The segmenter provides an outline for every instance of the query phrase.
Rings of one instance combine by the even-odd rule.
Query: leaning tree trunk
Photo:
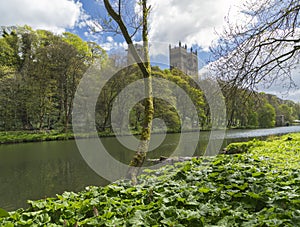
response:
[[[131,179],[133,185],[137,183],[137,176],[140,168],[143,164],[145,160],[147,153],[149,149],[149,145],[151,136],[152,122],[154,113],[154,109],[152,91],[152,81],[150,59],[149,55],[148,36],[148,22],[147,18],[148,18],[149,9],[147,6],[147,0],[142,1],[143,13],[143,29],[142,34],[143,40],[144,56],[144,60],[143,64],[146,70],[142,70],[143,74],[145,90],[145,95],[146,99],[144,101],[145,109],[144,120],[139,144],[136,152],[131,162],[130,163],[130,167],[129,172]]]
[[[139,167],[141,167],[145,161],[146,155],[149,149],[149,145],[151,136],[152,123],[154,112],[153,100],[152,93],[152,85],[151,74],[149,74],[148,77],[144,77],[145,94],[147,98],[144,101],[145,109],[144,120],[139,144],[136,152],[133,158],[130,163],[129,176],[130,174],[132,184],[135,185],[137,182],[137,176],[139,171]],[[150,65],[149,63],[149,67],[150,69]]]
[[[129,46],[129,50],[137,63],[139,68],[143,74],[145,90],[145,115],[141,135],[139,144],[136,152],[130,164],[129,173],[133,185],[137,183],[137,176],[140,168],[143,164],[147,153],[149,149],[150,138],[151,136],[152,121],[154,112],[152,92],[151,68],[150,61],[148,45],[148,18],[150,7],[147,7],[147,0],[141,0],[143,12],[142,17],[142,33],[144,53],[143,59],[139,56],[135,47],[134,47],[132,39],[121,16],[121,8],[120,3],[118,13],[115,11],[109,1],[110,0],[104,0],[104,4],[106,9],[109,14],[118,25],[126,42]]]

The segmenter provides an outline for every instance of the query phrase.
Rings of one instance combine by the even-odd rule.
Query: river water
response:
[[[68,141],[58,141],[31,143],[0,145],[0,207],[10,211],[22,207],[26,207],[26,201],[39,199],[48,197],[52,197],[65,191],[78,191],[82,190],[89,185],[95,185],[102,186],[108,184],[109,182],[94,172],[86,163],[82,157],[74,140]],[[294,132],[300,132],[300,126],[292,126],[267,129],[243,130],[227,130],[223,146],[231,142],[248,140],[251,138],[263,138],[270,135],[283,134]],[[113,137],[108,138],[101,138],[102,143],[109,152],[112,157],[124,163],[129,163],[134,153],[123,146]],[[162,156],[169,156],[179,145],[180,134],[168,134],[161,145],[149,153],[149,158],[156,158]],[[210,132],[201,132],[197,146],[194,155],[201,155],[205,150],[207,145]],[[181,143],[180,149],[184,150],[189,149],[190,145],[193,141],[187,139]],[[153,135],[154,140],[160,139],[161,135]],[[189,133],[188,137],[192,138],[193,133]]]

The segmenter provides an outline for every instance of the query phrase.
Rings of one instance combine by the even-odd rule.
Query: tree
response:
[[[28,100],[26,101],[28,109],[28,113],[30,117],[32,125],[40,130],[45,127],[45,128],[49,128],[50,126],[49,122],[50,114],[55,115],[55,103],[53,102],[55,94],[55,88],[56,82],[53,76],[52,70],[53,66],[49,58],[49,46],[53,46],[54,40],[58,38],[50,32],[42,30],[32,31],[32,34],[36,35],[35,54],[34,59],[28,63],[30,70],[26,77],[27,85],[30,90],[30,94],[28,96]]]
[[[258,116],[257,112],[253,111],[249,111],[248,113],[248,117],[247,115],[248,119],[247,126],[250,127],[258,127],[259,123],[258,120]]]
[[[6,32],[0,40],[0,120],[0,129],[9,130],[15,128],[17,123],[16,116],[16,111],[14,111],[16,107],[14,99],[15,95],[15,90],[13,89],[16,85],[15,75],[16,69],[16,65],[17,59],[15,53],[16,49],[14,49],[12,44],[15,43],[17,38],[15,34],[10,37]]]
[[[86,42],[81,39],[76,35],[66,32],[63,36],[62,40],[58,40],[57,45],[60,47],[56,48],[56,53],[53,60],[55,60],[57,65],[57,74],[59,77],[59,83],[58,87],[60,90],[60,96],[61,102],[60,106],[63,111],[63,118],[62,116],[64,127],[64,133],[68,130],[71,119],[73,105],[73,101],[77,87],[77,86],[85,71],[88,67],[90,62],[92,62],[90,49],[87,42]]]
[[[87,67],[96,59],[98,59],[103,62],[106,58],[106,54],[100,46],[94,43],[87,43],[74,34],[68,33],[61,35],[55,35],[49,31],[41,30],[33,30],[27,26],[13,28],[5,27],[0,38],[0,89],[1,93],[0,98],[0,127],[6,130],[35,129],[52,128],[67,130],[71,116],[73,100],[76,88]]]
[[[200,126],[205,124],[206,118],[204,111],[205,102],[203,93],[193,79],[181,71],[175,68],[170,71],[168,70],[162,71],[158,69],[154,70],[153,75],[158,78],[163,78],[169,81],[173,82],[178,86],[172,87],[166,87],[166,85],[160,87],[166,92],[167,88],[170,92],[168,97],[173,97],[177,107],[181,105],[181,112],[178,108],[177,110],[182,117],[182,119],[190,120],[191,127],[195,126],[196,127]],[[188,99],[191,99],[198,114],[194,114],[193,108],[188,104]],[[179,88],[184,90],[188,97],[183,95],[179,92]]]
[[[290,123],[294,120],[293,115],[293,108],[286,104],[282,104],[278,107],[279,111],[278,115],[283,115],[284,117],[284,119],[286,123]]]
[[[258,116],[259,126],[263,128],[267,128],[274,127],[275,125],[275,117],[276,115],[275,110],[273,106],[266,102],[263,106],[259,108],[258,112]]]
[[[143,165],[149,146],[151,134],[152,122],[154,111],[152,93],[151,68],[150,64],[150,60],[148,48],[148,17],[150,12],[150,8],[147,3],[147,0],[138,1],[142,8],[142,15],[141,20],[134,29],[134,30],[130,35],[128,27],[126,27],[126,13],[122,12],[122,8],[125,3],[120,0],[116,1],[113,7],[109,0],[104,0],[104,3],[106,10],[117,26],[116,28],[120,31],[129,47],[129,50],[137,63],[139,68],[142,73],[144,79],[145,93],[145,97],[144,104],[145,108],[144,119],[140,140],[137,150],[130,164],[131,167],[129,171],[130,176],[133,184],[137,183],[138,166],[139,168]],[[140,28],[141,26],[142,30],[143,50],[144,56],[139,56],[138,52],[133,44],[133,37]]]
[[[216,61],[210,66],[217,74],[220,79],[228,81],[230,85],[253,89],[257,88],[257,84],[263,82],[267,86],[271,86],[274,82],[279,81],[289,88],[295,85],[292,78],[292,69],[299,65],[300,37],[299,30],[300,20],[299,16],[300,4],[299,0],[249,0],[244,3],[243,16],[247,19],[245,23],[233,22],[228,19],[223,33],[219,34],[220,38],[216,45],[211,48],[213,54]]]

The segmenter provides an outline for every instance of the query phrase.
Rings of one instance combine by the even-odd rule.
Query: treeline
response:
[[[126,61],[126,56],[122,59],[108,58],[106,52],[96,43],[84,41],[76,35],[66,32],[61,35],[57,35],[45,30],[32,30],[29,26],[13,28],[4,28],[0,40],[0,130],[35,130],[54,129],[65,132],[71,129],[73,101],[76,90],[81,79],[86,71],[94,62],[99,60],[102,64],[98,74],[102,73],[103,67],[119,67],[120,62]],[[203,93],[192,79],[178,70],[162,70],[157,67],[153,67],[153,76],[158,79],[154,88],[158,91],[163,91],[160,96],[154,98],[154,105],[155,109],[154,118],[161,118],[169,131],[178,132],[182,127],[183,123],[187,129],[198,127],[202,129],[210,129],[212,121],[223,119],[211,119],[210,109]],[[300,109],[299,105],[291,101],[284,101],[274,96],[260,93],[250,96],[249,91],[236,89],[233,98],[232,91],[224,88],[223,91],[227,108],[227,117],[226,122],[228,127],[271,127],[275,126],[276,115],[284,115],[286,124],[295,119],[299,119]],[[98,131],[112,134],[114,129],[121,133],[124,127],[128,127],[123,117],[130,106],[121,100],[119,95],[121,91],[135,81],[143,78],[137,66],[133,65],[119,70],[112,70],[117,72],[110,80],[106,81],[104,86],[99,95],[95,110],[95,120]],[[139,100],[130,110],[129,117],[129,126],[131,131],[139,133],[143,121],[144,109],[143,100]],[[117,115],[121,119],[115,119],[113,123],[111,119],[113,107],[117,102]],[[127,91],[126,99],[134,99],[137,93]],[[154,123],[153,130],[160,129],[160,123]],[[189,105],[187,99],[192,100],[193,106]],[[165,84],[162,79],[172,82]],[[180,88],[188,97],[181,94]],[[209,84],[209,80],[200,82]]]
[[[61,35],[56,35],[48,31],[42,30],[33,31],[29,26],[24,27],[10,28],[4,28],[0,40],[0,130],[59,129],[63,131],[68,131],[71,120],[72,103],[77,86],[87,68],[97,59],[106,59],[105,51],[96,43],[84,41],[76,35],[66,32]]]
[[[227,116],[227,127],[234,128],[265,128],[277,126],[286,126],[291,125],[294,120],[300,119],[300,104],[289,100],[283,100],[274,95],[264,93],[250,92],[249,90],[237,89],[233,90],[231,89],[227,89],[224,85],[223,92],[226,100]]]

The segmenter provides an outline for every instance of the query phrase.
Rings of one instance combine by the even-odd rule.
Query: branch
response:
[[[144,77],[148,77],[146,76],[149,75],[147,68],[144,63],[143,63],[141,58],[138,54],[136,48],[134,47],[132,39],[121,17],[121,15],[115,12],[110,3],[109,0],[104,0],[105,7],[107,11],[109,14],[118,25],[124,37],[127,44],[128,44],[129,50],[133,56],[143,74]]]
[[[293,84],[291,76],[291,68],[298,62],[297,54],[300,49],[299,41],[300,43],[299,33],[296,32],[299,27],[299,13],[300,7],[299,0],[289,0],[283,1],[269,0],[257,1],[246,2],[246,7],[248,7],[247,15],[252,17],[247,24],[239,25],[232,23],[227,19],[227,25],[225,31],[220,36],[218,46],[214,47],[210,49],[217,60],[211,67],[218,75],[221,80],[228,80],[229,83],[242,87],[255,87],[258,82],[267,81],[271,83],[280,78],[284,78],[284,76]]]

